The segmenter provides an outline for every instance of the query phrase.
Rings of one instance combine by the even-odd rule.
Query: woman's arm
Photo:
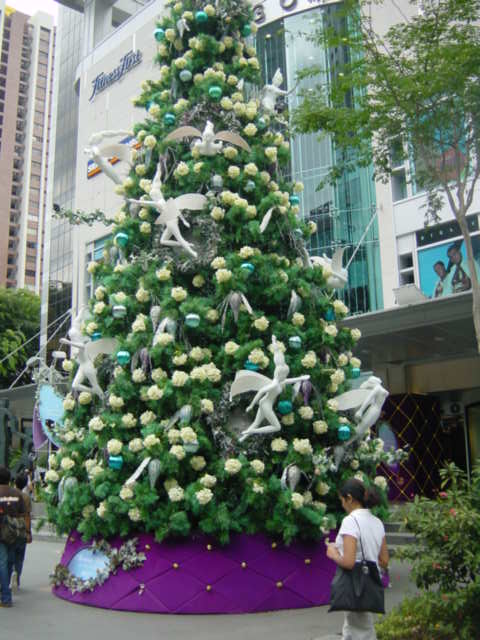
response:
[[[382,543],[379,554],[378,558],[378,562],[380,566],[383,570],[388,568],[389,560],[389,554],[386,541],[386,539],[384,536]]]
[[[343,535],[344,552],[342,556],[334,543],[329,543],[327,549],[327,557],[334,561],[339,567],[346,569],[351,569],[354,567],[356,559],[356,553],[357,541],[354,536],[347,535]]]

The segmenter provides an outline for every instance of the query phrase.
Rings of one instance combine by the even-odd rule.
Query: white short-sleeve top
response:
[[[357,540],[356,553],[356,560],[359,561],[362,559],[361,547],[359,541],[360,533],[364,555],[366,560],[373,561],[378,563],[378,557],[383,540],[385,536],[385,530],[382,521],[371,513],[369,509],[363,508],[361,509],[356,509],[350,514],[346,516],[343,520],[335,542],[336,546],[342,556],[344,551],[343,536],[348,535],[352,536]]]

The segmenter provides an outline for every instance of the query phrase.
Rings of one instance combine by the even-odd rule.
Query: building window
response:
[[[98,262],[103,261],[103,253],[107,242],[113,237],[110,234],[102,238],[88,244],[86,248],[87,249],[85,263],[85,269],[87,269],[88,263],[93,261]],[[85,290],[86,300],[89,300],[93,295],[93,275],[89,274],[87,270],[86,271],[85,283],[86,281]]]

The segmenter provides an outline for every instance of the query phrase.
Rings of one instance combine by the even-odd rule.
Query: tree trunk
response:
[[[471,239],[465,215],[466,211],[460,211],[457,219],[464,239],[467,257],[467,262],[469,269],[472,286],[472,310],[473,320],[477,343],[477,350],[480,355],[480,285],[477,273],[476,263],[474,257]]]

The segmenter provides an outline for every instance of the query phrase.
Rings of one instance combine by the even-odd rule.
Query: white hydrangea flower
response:
[[[181,438],[184,443],[193,443],[197,442],[197,437],[196,433],[192,428],[187,426],[180,429],[180,434]]]
[[[189,378],[188,374],[182,371],[177,370],[173,372],[172,377],[172,382],[173,386],[178,387],[183,387],[187,382]]]
[[[337,327],[333,324],[327,324],[324,328],[324,332],[328,335],[332,337],[336,337],[338,333],[338,331]]]
[[[337,369],[332,375],[331,373],[330,379],[333,384],[338,385],[342,384],[345,380],[345,374],[343,370],[341,369]]]
[[[219,221],[223,219],[225,215],[225,210],[220,207],[216,206],[214,207],[213,207],[211,212],[210,214],[212,218],[216,221]]]
[[[216,484],[218,479],[214,476],[209,474],[206,474],[200,478],[200,483],[203,486],[207,488],[213,488]]]
[[[103,519],[105,517],[107,510],[107,505],[106,501],[102,501],[99,506],[98,506],[96,511],[98,516]]]
[[[172,361],[175,366],[182,366],[187,362],[188,358],[187,354],[177,354],[173,356]]]
[[[178,460],[182,460],[185,458],[186,454],[184,447],[181,445],[173,445],[168,452]]]
[[[170,444],[175,444],[181,441],[181,435],[179,430],[174,428],[172,428],[168,430],[167,435],[168,440]]]
[[[315,367],[317,362],[317,358],[315,352],[313,351],[308,351],[302,359],[301,362],[304,367],[308,369],[311,369]]]
[[[122,424],[125,428],[134,428],[137,424],[137,420],[135,416],[131,413],[127,413],[123,415],[121,420]]]
[[[156,401],[162,398],[164,394],[164,391],[155,384],[150,386],[147,391],[147,397],[149,400]]]
[[[361,360],[355,357],[351,357],[353,358],[350,358],[350,363],[352,367],[356,368],[360,368],[361,366]]]
[[[238,459],[234,458],[230,458],[225,461],[224,468],[227,473],[231,475],[235,475],[236,474],[241,470],[242,466],[242,464]]]
[[[136,506],[128,511],[128,516],[133,522],[137,522],[141,520],[141,513],[140,511]]]
[[[132,376],[132,381],[136,383],[140,383],[145,381],[146,377],[146,376],[145,372],[140,368],[138,368],[133,371]]]
[[[198,362],[199,361],[203,360],[205,356],[204,351],[201,347],[195,346],[197,347],[192,348],[189,353],[189,357]]]
[[[288,445],[287,441],[282,438],[276,438],[271,441],[271,447],[272,451],[277,452],[282,452],[287,450],[288,446]]]
[[[58,474],[55,470],[51,469],[45,473],[45,480],[48,482],[56,483],[58,482],[60,478]]]
[[[86,391],[82,391],[79,395],[78,400],[81,405],[86,405],[91,403],[92,399],[92,395],[91,393]]]
[[[211,414],[214,410],[214,406],[213,402],[209,399],[202,399],[201,402],[201,409],[203,413]]]
[[[358,469],[360,464],[358,460],[357,459],[353,459],[350,464],[350,466],[353,470],[357,470]]]
[[[133,333],[137,333],[146,331],[147,328],[146,323],[146,318],[147,317],[142,314],[138,314],[135,320],[132,324],[132,329]]]
[[[141,438],[135,438],[130,441],[128,446],[129,450],[133,453],[137,453],[143,449],[143,442]]]
[[[293,492],[291,496],[291,500],[292,504],[295,509],[299,509],[304,506],[304,499],[303,495],[297,492]]]
[[[147,448],[151,448],[159,444],[160,443],[160,439],[154,434],[150,434],[145,437],[143,441],[143,445]]]
[[[174,341],[174,337],[170,334],[166,332],[161,332],[163,333],[156,334],[153,344],[155,347],[155,345],[166,346],[170,344]]]
[[[259,494],[263,494],[265,490],[265,489],[264,485],[260,482],[256,480],[252,483],[252,491],[255,493]]]
[[[258,330],[261,331],[265,331],[269,326],[269,320],[264,316],[261,317],[256,319],[253,323],[254,327]]]
[[[63,401],[63,407],[65,411],[70,411],[74,409],[75,407],[75,401],[72,395],[68,394]]]
[[[262,461],[258,459],[255,459],[250,462],[250,465],[254,471],[258,474],[262,474],[263,473],[265,469],[265,465]]]
[[[224,348],[227,355],[232,355],[238,350],[239,346],[238,344],[233,341],[229,341],[225,344]]]
[[[318,420],[313,423],[313,429],[316,434],[323,434],[328,432],[328,425],[325,421],[321,420]]]
[[[332,411],[337,412],[338,410],[338,402],[334,399],[332,398],[327,401],[327,407]]]
[[[190,464],[192,468],[196,471],[200,471],[205,468],[206,464],[206,459],[202,456],[193,456],[190,461]]]
[[[221,284],[222,283],[228,282],[232,277],[232,273],[229,269],[225,269],[221,268],[216,271],[215,276],[217,280],[217,282]]]
[[[239,252],[240,257],[244,259],[247,259],[254,255],[255,252],[253,248],[247,245],[241,248]]]
[[[292,412],[282,416],[281,421],[283,425],[287,426],[291,426],[295,423],[295,418],[293,412]]]
[[[156,270],[156,276],[159,281],[164,281],[168,280],[171,276],[171,272],[168,268],[163,267]]]
[[[151,377],[153,381],[157,383],[167,378],[168,376],[166,372],[161,368],[157,367],[158,368],[153,369],[151,373]]]
[[[123,443],[120,440],[116,439],[110,439],[107,443],[107,449],[109,454],[113,455],[117,455],[121,452],[123,447]]]
[[[171,296],[175,301],[180,302],[186,299],[187,295],[188,295],[186,290],[182,287],[173,287],[171,291]]]
[[[150,294],[148,290],[144,289],[145,288],[141,287],[137,290],[136,295],[136,297],[137,301],[143,303],[143,302],[147,302],[150,298]]]
[[[291,322],[296,326],[303,326],[305,322],[305,317],[302,313],[295,312],[292,317]]]
[[[121,490],[120,491],[119,496],[122,500],[126,501],[131,499],[134,497],[134,493],[131,487],[129,486],[123,486]]]
[[[313,450],[312,445],[308,439],[304,439],[294,438],[293,442],[293,446],[294,450],[302,455],[313,455]]]
[[[348,363],[348,357],[346,354],[342,353],[338,356],[338,357],[337,361],[339,366],[342,367],[346,366]]]
[[[155,413],[149,410],[144,412],[140,415],[140,421],[143,426],[147,426],[153,422],[155,421],[156,417]]]
[[[124,399],[121,397],[114,394],[111,394],[109,397],[108,402],[110,406],[114,409],[119,409],[123,407],[125,403]]]
[[[180,486],[176,486],[169,489],[168,494],[169,500],[172,502],[179,502],[184,499],[184,490]]]
[[[351,330],[351,336],[354,341],[358,341],[361,337],[361,331],[358,329],[356,328]]]
[[[312,419],[314,414],[312,407],[308,406],[303,406],[298,409],[299,416],[300,415],[303,419],[308,420]]]
[[[198,275],[195,275],[192,281],[193,286],[194,286],[197,288],[202,288],[205,283],[205,278],[200,274],[196,274]]]
[[[62,362],[62,369],[66,372],[68,373],[72,371],[74,367],[74,363],[71,361],[73,360],[65,359]]]
[[[333,302],[333,306],[334,310],[337,315],[346,315],[349,311],[348,307],[345,305],[343,301],[337,299]]]
[[[197,500],[200,505],[205,505],[209,503],[212,499],[213,497],[213,493],[209,488],[205,488],[195,493],[195,496]]]
[[[326,482],[320,481],[316,484],[315,490],[319,495],[323,496],[329,493],[330,488],[328,484]]]
[[[388,484],[386,478],[382,476],[376,476],[374,480],[374,484],[383,490],[386,490]]]

